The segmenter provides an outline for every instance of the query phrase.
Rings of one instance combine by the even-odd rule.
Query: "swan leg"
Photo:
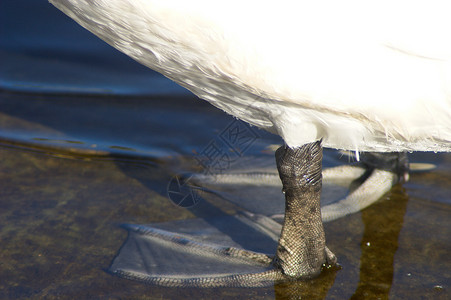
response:
[[[326,248],[325,235],[321,218],[320,197],[322,185],[322,150],[321,141],[308,144],[293,149],[282,145],[276,152],[276,161],[285,196],[285,215],[281,234],[276,253],[275,264],[284,274],[294,278],[311,277],[320,274],[323,264],[336,264],[336,256]]]
[[[391,172],[397,176],[399,182],[407,182],[409,178],[409,162],[408,158],[407,153],[403,152],[389,152],[385,153],[371,152],[364,152],[361,157],[362,163],[366,169],[377,169],[386,171]]]

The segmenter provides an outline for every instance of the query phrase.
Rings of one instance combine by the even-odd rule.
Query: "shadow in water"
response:
[[[223,235],[229,237],[233,240],[237,237],[236,243],[247,249],[252,249],[256,251],[268,252],[268,249],[255,248],[255,240],[260,241],[262,245],[270,245],[275,242],[266,235],[243,223],[239,219],[233,218],[233,223],[229,226],[218,221],[234,214],[241,208],[209,193],[198,191],[196,203],[190,207],[181,207],[171,201],[168,197],[168,185],[173,175],[171,166],[174,162],[167,162],[167,164],[153,167],[147,166],[145,172],[136,172],[136,167],[130,167],[129,164],[118,161],[117,165],[126,176],[133,178],[141,182],[141,184],[150,190],[156,192],[166,199],[168,203],[182,210],[196,218],[202,219],[207,224],[217,229]],[[248,237],[247,239],[239,238],[235,232],[241,228],[246,230]],[[158,180],[152,179],[148,176],[150,172],[159,173]],[[180,216],[168,216],[173,219],[180,219]],[[226,219],[230,222],[232,219]],[[269,249],[270,252],[274,249]]]
[[[368,209],[362,211],[362,219],[365,227],[361,243],[360,276],[358,286],[351,299],[388,299],[393,279],[394,256],[398,248],[398,240],[399,234],[403,226],[403,220],[407,208],[408,196],[403,188],[399,184],[392,189],[390,194],[382,200],[378,202]]]
[[[325,299],[329,291],[333,285],[338,271],[339,271],[339,267],[331,267],[331,268],[323,270],[320,276],[314,279],[302,281],[290,282],[282,283],[274,285],[275,297],[276,300],[283,300],[306,299]]]

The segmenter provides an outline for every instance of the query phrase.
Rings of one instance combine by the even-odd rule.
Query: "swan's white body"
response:
[[[113,46],[139,62],[163,74],[217,107],[251,124],[281,135],[288,145],[294,147],[322,139],[323,146],[356,151],[451,151],[451,6],[448,1],[377,0],[305,1],[254,1],[112,0],[49,0],[56,6],[83,26]]]

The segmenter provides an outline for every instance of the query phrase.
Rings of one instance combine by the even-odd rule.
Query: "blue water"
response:
[[[432,172],[412,173],[409,183],[396,186],[376,204],[360,213],[326,224],[325,228],[329,247],[338,257],[342,270],[305,284],[278,285],[259,289],[173,289],[156,287],[115,277],[105,271],[126,238],[126,232],[118,227],[123,223],[143,224],[193,218],[192,212],[171,203],[167,196],[168,183],[174,174],[200,169],[199,159],[212,143],[218,143],[220,151],[238,159],[257,157],[273,159],[268,145],[281,143],[281,139],[252,127],[255,139],[238,154],[230,151],[221,136],[236,120],[195,97],[170,81],[130,60],[96,38],[61,14],[44,0],[5,0],[0,2],[0,243],[0,298],[109,298],[192,299],[230,298],[253,299],[287,299],[303,295],[308,298],[352,299],[446,299],[451,290],[451,156],[447,154],[421,153],[411,155],[411,161],[432,163],[437,166]],[[334,151],[325,151],[325,166],[346,162]]]

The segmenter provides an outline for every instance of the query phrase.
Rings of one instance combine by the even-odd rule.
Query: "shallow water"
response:
[[[232,288],[202,289],[188,288],[180,289],[151,286],[113,276],[106,271],[128,235],[119,225],[125,223],[144,224],[194,218],[193,212],[176,205],[167,198],[167,187],[174,174],[201,169],[197,160],[214,141],[220,143],[222,134],[235,120],[189,94],[152,72],[145,70],[96,40],[48,6],[46,1],[8,1],[0,2],[0,59],[9,63],[0,65],[0,233],[0,298],[67,298],[226,299],[296,299],[302,296],[308,299],[447,299],[451,287],[451,154],[420,153],[411,155],[411,161],[432,163],[437,166],[433,171],[411,174],[409,182],[395,187],[375,204],[362,212],[325,224],[328,247],[338,256],[342,270],[325,272],[319,279],[255,289]],[[256,157],[272,157],[267,145],[281,142],[279,138],[253,128],[255,138],[239,152],[226,152],[238,160]],[[340,155],[333,151],[325,151],[325,166],[338,164]],[[223,143],[220,151],[230,151]],[[222,210],[228,213],[231,208],[224,206]]]

